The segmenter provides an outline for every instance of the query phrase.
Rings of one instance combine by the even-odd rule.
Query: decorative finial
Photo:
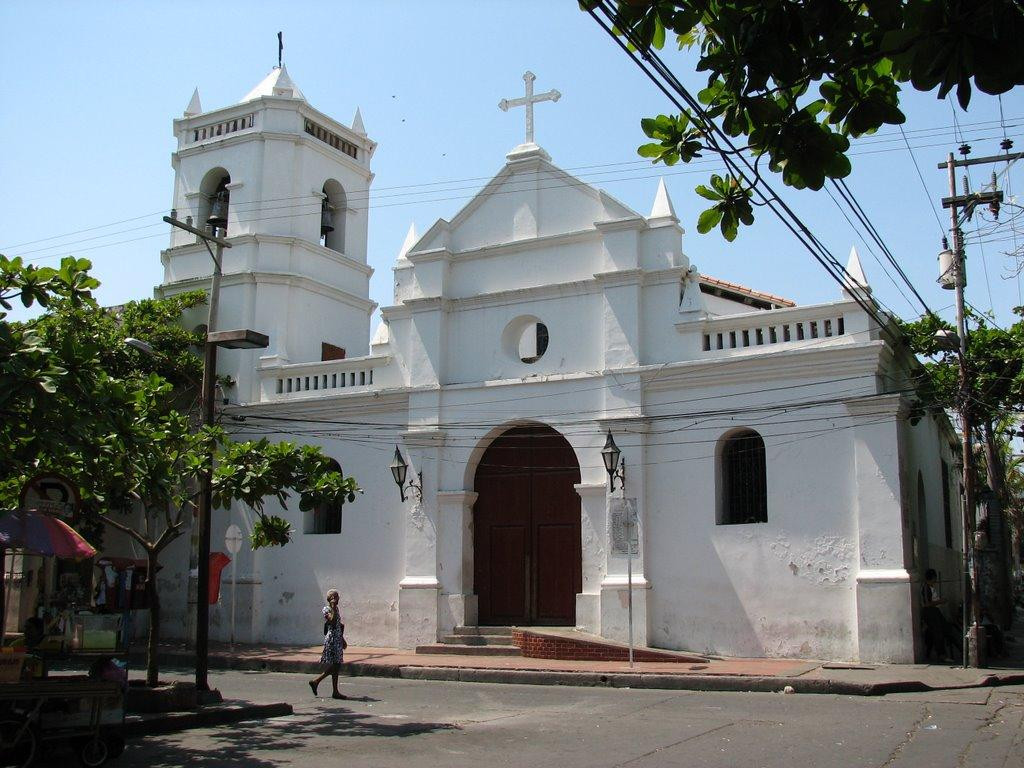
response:
[[[283,59],[283,32],[280,30],[277,34],[278,40],[278,68],[281,68]]]

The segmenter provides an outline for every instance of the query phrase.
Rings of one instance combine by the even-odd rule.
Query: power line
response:
[[[714,151],[718,152],[734,177],[743,180],[752,194],[756,194],[767,208],[772,211],[835,281],[845,288],[849,288],[844,268],[820,242],[786,202],[779,197],[767,182],[760,178],[757,170],[746,156],[737,148],[728,135],[717,126],[700,104],[653,51],[645,50],[643,44],[627,26],[619,32],[630,41],[632,48],[621,41],[616,34],[614,14],[603,1],[588,11],[610,37],[637,65],[680,111],[686,111],[674,94],[681,96],[705,129],[704,135]],[[899,340],[869,302],[856,289],[849,293],[868,315],[875,319],[881,330]],[[738,164],[737,160],[744,164],[757,181],[752,181]],[[645,62],[650,62],[658,72],[657,76],[648,70]],[[599,7],[609,21],[601,20],[597,13]],[[644,50],[643,59],[637,54],[638,50]],[[667,81],[667,87],[659,79],[658,75]],[[729,148],[722,149],[719,142]]]
[[[882,261],[877,255],[874,248],[865,240],[860,230],[854,223],[843,207],[833,194],[831,190],[825,187],[825,191],[861,242],[878,265],[883,274],[889,279],[895,289],[903,298],[912,311],[914,311],[914,305],[903,289]]]
[[[940,219],[932,196],[929,192],[921,170],[915,155],[908,140],[902,125],[898,125],[900,132],[916,171],[918,177],[921,183],[922,188],[928,202],[928,206],[934,217],[940,233],[940,237],[945,236],[946,231]]]
[[[926,302],[902,268],[854,195],[844,180],[840,179],[832,182],[839,193],[852,209],[856,217],[863,223],[871,237],[878,245],[887,259],[910,289],[920,303],[926,314],[934,314]]]
[[[309,207],[316,207],[307,213],[297,213],[287,217],[281,216],[272,218],[286,218],[320,214],[320,200],[310,200],[311,195],[301,195],[232,202],[232,209],[248,212],[258,207],[260,213],[268,211]],[[365,194],[351,195],[349,202],[382,198],[419,196],[471,189],[477,187],[454,187],[432,191],[411,192],[394,195],[379,195],[380,190],[411,188],[429,186],[438,186],[456,182],[440,181],[404,186],[376,188]],[[410,205],[420,203],[426,204],[500,194],[510,194],[521,190],[509,189],[489,193],[483,192],[477,194],[413,199],[390,203],[373,203],[363,206],[352,206],[356,211]],[[701,172],[697,167],[704,166],[710,169],[722,167],[718,161],[709,159],[692,163],[688,168],[658,173],[601,180],[600,183],[614,183],[666,176],[685,175]],[[21,257],[50,250],[67,249],[79,243],[146,229],[155,226],[161,226],[161,221],[150,224],[52,245],[11,255]],[[3,246],[4,250],[45,242],[84,232],[91,232],[125,223],[159,215],[165,211],[163,210],[106,224],[23,242],[12,246]],[[582,165],[577,168],[594,168],[636,165],[646,168],[650,166],[647,161]],[[641,169],[639,167],[591,173],[588,177],[622,173]],[[593,186],[589,181],[559,182],[555,185],[580,185]],[[266,206],[265,203],[297,201],[301,202],[291,205]],[[873,154],[879,151],[884,152],[897,151],[892,148],[873,152],[851,152],[851,154]],[[136,238],[103,245],[117,245],[144,238]],[[978,138],[972,137],[973,141],[986,140],[987,137]],[[489,179],[492,177],[477,177],[469,180]],[[529,185],[531,181],[523,180],[522,184]],[[152,237],[161,236],[165,233],[156,233]],[[55,255],[44,258],[60,258]],[[572,168],[560,170],[568,172]],[[924,146],[942,146],[940,144]],[[245,219],[251,221],[258,219]]]

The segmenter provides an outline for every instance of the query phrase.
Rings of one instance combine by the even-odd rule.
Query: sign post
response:
[[[230,626],[230,645],[233,647],[235,639],[235,622],[236,590],[236,573],[237,555],[241,548],[243,539],[241,530],[236,524],[231,524],[228,528],[225,535],[225,546],[231,556],[231,603]]]
[[[633,557],[639,555],[639,544],[637,506],[635,498],[611,499],[611,525],[612,555],[627,557],[627,599],[628,621],[628,648],[630,669],[634,664],[634,640],[632,562]]]

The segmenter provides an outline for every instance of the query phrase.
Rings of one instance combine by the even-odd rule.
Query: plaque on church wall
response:
[[[637,503],[635,498],[616,498],[610,500],[610,527],[611,555],[616,556],[637,556],[639,552],[639,545]]]

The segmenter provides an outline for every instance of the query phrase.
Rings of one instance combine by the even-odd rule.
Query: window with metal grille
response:
[[[721,453],[722,506],[718,524],[742,524],[767,522],[766,464],[764,442],[759,434],[750,429],[727,437]]]

